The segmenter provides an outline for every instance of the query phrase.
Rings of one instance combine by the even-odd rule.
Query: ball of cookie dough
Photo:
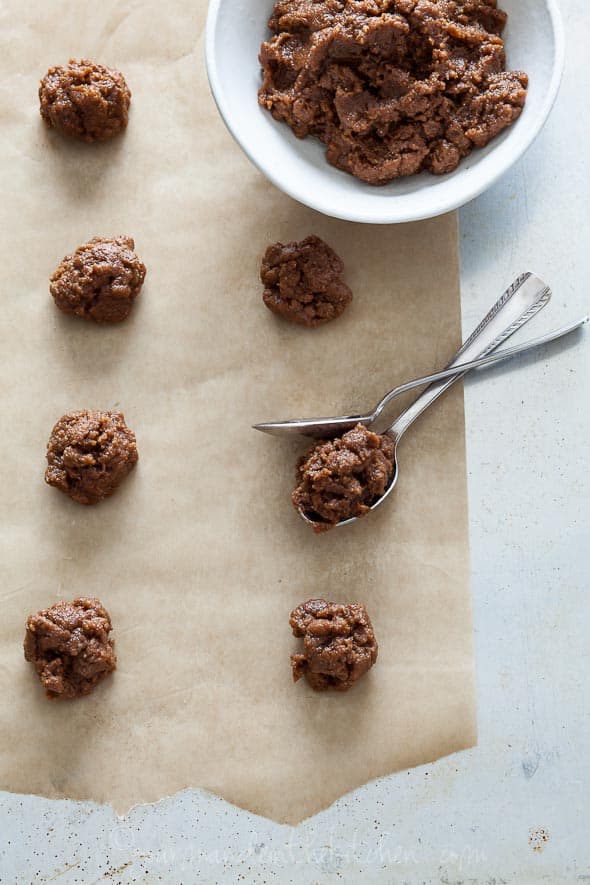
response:
[[[68,699],[90,694],[97,684],[116,669],[116,658],[113,641],[110,637],[112,626],[109,615],[99,600],[94,598],[77,598],[72,603],[60,602],[27,618],[24,645],[25,659],[33,664],[48,698],[53,699]]]
[[[71,59],[67,66],[57,66],[50,69],[41,82],[39,92],[41,116],[48,125],[65,134],[88,142],[105,141],[125,129],[127,125],[131,93],[122,74],[118,71],[85,59],[79,60]]]
[[[333,690],[346,691],[370,669],[377,659],[378,647],[371,622],[363,604],[339,604],[320,599],[311,599],[299,606],[291,613],[290,622],[294,636],[303,638],[303,652],[291,655],[293,679],[297,682],[303,675],[315,691]]]
[[[371,432],[361,423],[340,438],[313,445],[297,464],[297,485],[292,496],[292,501],[297,510],[305,514],[312,521],[315,532],[326,531],[339,522],[354,517],[363,517],[378,498],[382,496],[392,479],[394,467],[394,444],[390,437]]]
[[[268,247],[262,261],[260,276],[264,286],[263,300],[267,307],[276,314],[290,321],[309,327],[314,327],[339,317],[352,300],[352,292],[341,278],[344,267],[343,262],[329,246],[316,236],[309,236],[300,242],[292,242],[285,245],[277,243]]]
[[[138,457],[135,435],[126,424],[122,413],[111,411],[94,411],[87,410],[65,414],[53,428],[47,447],[47,467],[45,477],[47,483],[59,489],[80,504],[89,505],[98,503],[113,493],[137,463]]]
[[[114,238],[95,238],[80,247],[73,253],[65,257],[50,279],[50,291],[58,308],[65,313],[88,319],[100,324],[120,322],[128,316],[145,280],[146,268],[134,251],[135,243],[131,237],[121,236]]]

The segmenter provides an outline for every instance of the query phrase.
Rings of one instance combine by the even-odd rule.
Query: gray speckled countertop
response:
[[[590,881],[590,843],[587,834],[590,728],[588,569],[586,555],[590,547],[590,483],[588,469],[590,343],[548,347],[541,355],[522,358],[514,373],[501,367],[466,382],[470,511],[478,687],[479,747],[428,766],[379,780],[347,796],[321,814],[294,828],[277,825],[239,810],[204,792],[191,790],[118,819],[109,807],[1,794],[0,882],[140,883],[318,882],[441,883],[445,885]],[[531,268],[552,283],[553,303],[535,322],[535,335],[588,311],[590,268],[590,117],[588,113],[590,13],[585,0],[563,0],[568,36],[567,70],[560,98],[548,126],[524,160],[499,185],[461,211],[463,318],[467,332],[517,273]]]

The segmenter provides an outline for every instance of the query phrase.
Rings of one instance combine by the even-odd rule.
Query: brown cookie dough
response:
[[[54,427],[47,448],[47,467],[45,475],[46,482],[62,491],[78,503],[86,505],[96,504],[114,492],[138,461],[138,455],[135,436],[125,423],[124,417],[120,412],[84,410],[64,415]]]
[[[351,289],[340,279],[344,266],[338,255],[317,236],[309,236],[300,242],[292,242],[285,245],[279,243],[269,246],[263,258],[260,275],[265,288],[263,295],[264,302],[271,311],[288,320],[309,327],[315,327],[340,316],[352,299]]]
[[[268,25],[275,34],[261,46],[260,57],[264,81],[259,91],[259,103],[278,120],[286,122],[298,137],[316,136],[325,144],[329,163],[373,185],[383,185],[397,178],[426,170],[435,174],[451,172],[474,147],[483,147],[519,117],[526,99],[528,78],[522,71],[507,72],[503,34],[507,17],[494,0],[314,0],[278,0]]]
[[[71,603],[59,602],[47,609],[39,611],[27,618],[24,645],[25,659],[33,664],[49,699],[68,699],[90,694],[99,682],[116,669],[116,659],[113,640],[109,637],[112,627],[109,615],[97,598],[78,598]]]
[[[48,125],[65,134],[88,142],[105,141],[125,129],[127,125],[131,93],[121,73],[86,59],[80,60],[71,59],[67,67],[57,66],[50,69],[41,82],[39,92],[41,116]]]
[[[371,668],[377,659],[378,647],[370,619],[363,604],[339,604],[320,599],[312,599],[299,606],[291,613],[290,622],[294,636],[303,638],[303,652],[290,656],[294,682],[304,676],[315,691],[333,690],[346,691]]]
[[[314,532],[325,532],[339,522],[354,517],[362,517],[368,512],[372,504],[384,493],[393,475],[394,445],[390,437],[371,432],[361,423],[340,438],[315,444],[299,461],[297,467],[297,485],[292,496],[293,505],[313,522]]]
[[[50,279],[50,291],[58,308],[65,313],[91,320],[97,323],[115,323],[124,320],[129,314],[144,282],[147,269],[134,251],[135,243],[131,237],[120,236],[115,238],[95,238],[78,248],[75,252],[65,257]]]

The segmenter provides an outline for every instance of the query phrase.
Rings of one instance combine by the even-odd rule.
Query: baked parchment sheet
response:
[[[4,1],[0,10],[1,309],[2,497],[0,663],[0,789],[109,802],[120,812],[187,787],[202,787],[277,821],[295,823],[373,777],[417,765],[472,745],[476,741],[462,392],[459,385],[421,419],[400,447],[400,481],[385,507],[354,527],[315,537],[289,504],[296,456],[306,447],[257,434],[249,426],[259,420],[363,409],[396,383],[441,367],[461,339],[456,216],[406,226],[374,227],[334,221],[302,207],[277,191],[249,164],[224,128],[208,90],[203,59],[204,2]],[[24,621],[32,610],[81,595],[98,595],[112,615],[119,670],[87,699],[49,703],[22,652]],[[137,435],[141,463],[113,499],[85,509],[43,484],[45,446],[53,424],[64,412],[81,408],[120,409]],[[366,603],[380,646],[378,663],[363,681],[346,694],[314,694],[305,683],[291,683],[289,613],[296,604],[311,596]],[[355,301],[340,320],[314,331],[283,323],[263,308],[258,273],[261,255],[270,241],[300,239],[311,232],[323,237],[343,256]],[[94,235],[131,234],[148,269],[147,282],[130,319],[119,327],[103,328],[60,315],[48,293],[48,277],[65,254]],[[49,67],[72,57],[88,57],[122,69],[133,93],[130,129],[113,143],[90,146],[69,141],[44,128],[38,113],[37,82]]]

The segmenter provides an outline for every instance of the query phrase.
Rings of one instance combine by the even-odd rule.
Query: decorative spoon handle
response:
[[[514,346],[497,351],[487,356],[468,362],[462,363],[434,374],[410,381],[395,388],[396,396],[426,384],[456,376],[463,376],[472,370],[489,367],[509,359],[514,356],[522,354],[568,335],[590,321],[590,315],[586,315],[578,320],[567,324],[543,335]]]
[[[540,278],[531,273],[525,273],[517,278],[491,309],[478,326],[457,352],[446,368],[450,369],[458,365],[471,362],[487,355],[524,325],[548,303],[551,297],[551,290]],[[432,383],[426,389],[393,423],[387,432],[399,440],[408,428],[432,403],[466,373],[462,372]],[[380,405],[380,411],[386,404],[386,397]]]

